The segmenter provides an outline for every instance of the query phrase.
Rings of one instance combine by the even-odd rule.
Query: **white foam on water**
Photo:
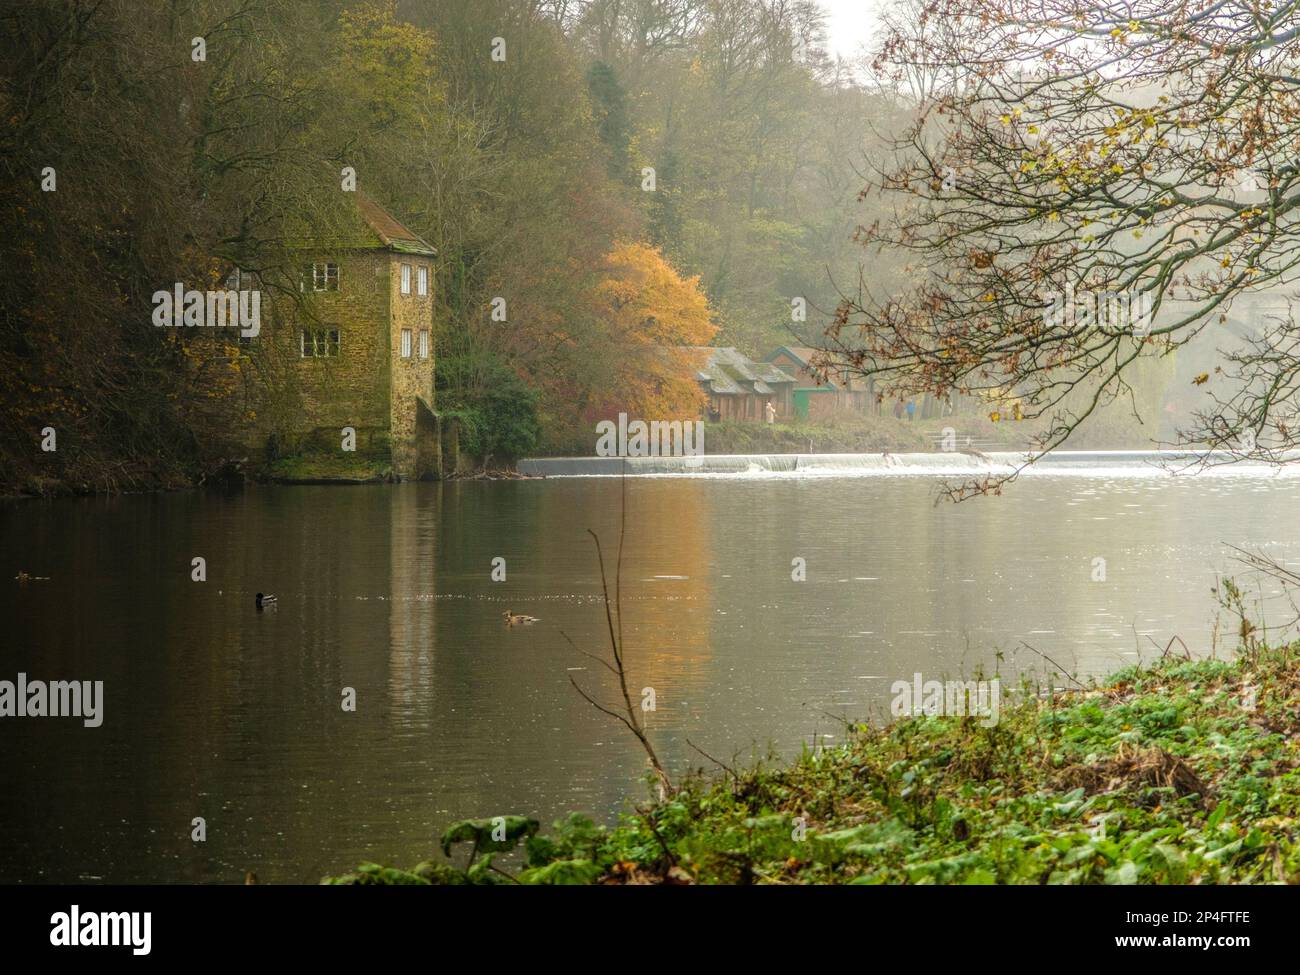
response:
[[[733,480],[804,480],[870,477],[919,478],[1004,477],[1017,472],[1024,477],[1069,477],[1095,479],[1197,477],[1288,478],[1300,473],[1300,451],[1290,451],[1279,465],[1234,461],[1227,452],[1196,453],[1176,450],[1124,450],[1120,451],[1055,451],[1029,463],[1034,455],[1024,452],[997,452],[975,455],[958,452],[780,455],[715,455],[702,457],[618,458],[543,458],[519,461],[519,472],[546,477],[614,477],[722,479]]]

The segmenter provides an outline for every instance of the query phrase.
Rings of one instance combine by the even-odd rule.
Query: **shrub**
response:
[[[536,451],[541,432],[538,416],[538,394],[514,372],[492,356],[483,353],[459,356],[449,356],[439,361],[437,377],[441,413],[460,420],[460,443],[462,451],[474,457],[513,460]]]

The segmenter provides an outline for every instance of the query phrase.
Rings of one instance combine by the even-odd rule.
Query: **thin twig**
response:
[[[647,827],[650,831],[657,841],[665,857],[670,868],[677,865],[677,859],[673,854],[657,828],[649,813],[645,810],[638,808],[637,811],[645,822]]]
[[[584,699],[594,707],[606,714],[622,722],[635,734],[640,735],[638,730],[627,718],[613,710],[602,705],[585,692],[571,675],[569,679],[571,683]]]
[[[852,728],[853,722],[844,715],[837,715],[821,708],[815,708],[813,709],[833,720],[842,724],[846,730]]]
[[[618,619],[618,633],[620,652],[623,646],[623,632],[621,610],[621,570],[626,529],[626,496],[628,460],[624,457],[620,488],[620,535],[616,563],[615,600]]]
[[[503,870],[492,863],[488,863],[488,868],[506,877],[515,884],[519,884],[520,882],[518,878]]]
[[[564,631],[560,629],[560,633],[573,649],[577,652],[592,659],[608,669],[612,673],[617,673],[613,666],[597,655],[580,649]]]
[[[1166,659],[1170,650],[1175,642],[1177,642],[1182,645],[1185,652],[1185,659],[1191,660],[1191,655],[1190,650],[1182,639],[1175,634],[1168,643],[1161,653],[1161,660]],[[1148,640],[1159,650],[1160,648],[1158,643],[1148,635]]]
[[[613,667],[601,660],[617,676],[625,713],[621,714],[597,702],[570,676],[570,682],[583,698],[603,713],[618,719],[631,731],[641,744],[658,779],[661,797],[672,795],[675,790],[647,735],[634,707],[628,685],[621,641],[621,606],[617,608],[620,622],[617,631],[614,622],[615,607],[611,602],[600,540],[596,533],[589,529],[596,546],[601,576],[602,590],[611,650],[614,661]],[[622,534],[619,547],[621,560]],[[616,575],[616,586],[620,583]]]
[[[1074,683],[1080,688],[1087,690],[1086,686],[1066,671],[1051,658],[1022,640],[1021,644],[1047,661],[1051,664],[1063,675]]]
[[[702,749],[695,745],[688,739],[685,739],[687,744],[701,755],[718,766],[738,780],[740,777],[735,770],[719,760],[710,755]]]

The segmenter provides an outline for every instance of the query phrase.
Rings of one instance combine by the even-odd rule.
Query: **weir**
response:
[[[573,477],[666,475],[671,476],[749,474],[872,475],[971,475],[1007,473],[1026,463],[1034,455],[1023,450],[980,453],[955,451],[932,453],[780,454],[712,455],[689,457],[576,457],[523,459],[516,464],[520,474],[545,477]],[[1235,461],[1230,451],[1148,450],[1082,450],[1053,452],[1038,459],[1026,472],[1075,472],[1158,473],[1206,464],[1211,467],[1232,464],[1229,470],[1274,469],[1251,461]],[[1290,465],[1300,459],[1300,451],[1288,451],[1279,458]]]

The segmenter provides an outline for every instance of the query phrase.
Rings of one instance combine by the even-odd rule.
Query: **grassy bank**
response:
[[[256,472],[257,479],[276,483],[299,484],[326,483],[374,483],[393,479],[391,463],[387,457],[352,454],[318,452],[298,454],[277,459]]]
[[[974,718],[912,718],[881,729],[853,725],[843,745],[806,751],[792,765],[695,772],[672,797],[635,807],[611,830],[574,815],[541,834],[535,821],[518,817],[455,823],[443,838],[444,855],[405,871],[369,863],[328,883],[769,883],[1150,884],[1300,882],[1300,648],[1300,644],[1275,649],[1252,649],[1233,662],[1165,659],[1150,667],[1126,669],[1086,690],[1056,695],[1004,694],[999,723],[985,728]]]

